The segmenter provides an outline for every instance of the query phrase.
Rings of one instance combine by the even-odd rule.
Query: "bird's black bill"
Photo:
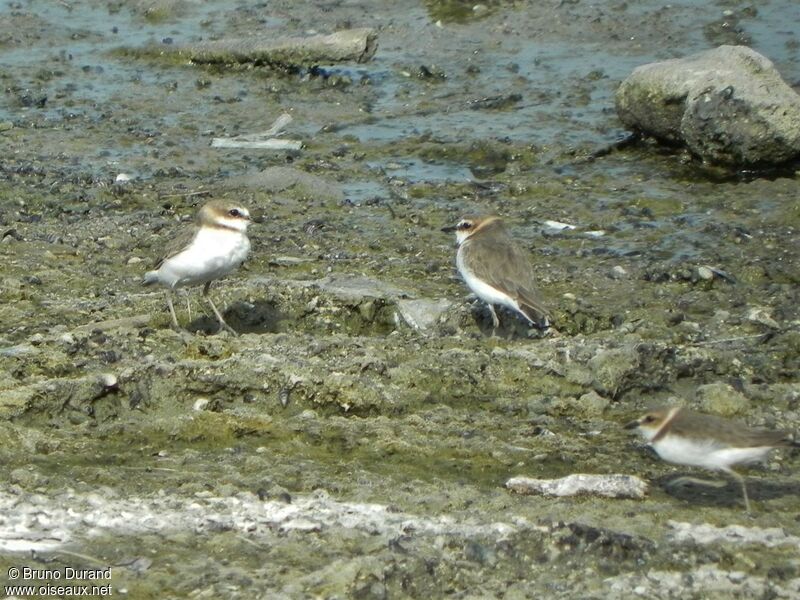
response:
[[[446,226],[441,228],[441,231],[444,232],[448,233],[456,231],[457,227],[458,226],[452,225],[450,226]]]
[[[640,421],[636,420],[628,423],[624,425],[624,429],[628,430],[637,428],[639,426],[639,422]]]

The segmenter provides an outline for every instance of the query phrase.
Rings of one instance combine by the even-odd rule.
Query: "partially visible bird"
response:
[[[143,285],[160,284],[166,288],[167,302],[174,327],[179,328],[170,292],[177,288],[203,284],[203,293],[219,322],[221,327],[232,333],[237,334],[225,321],[208,294],[212,281],[224,277],[240,266],[250,252],[250,242],[246,234],[250,219],[249,211],[237,203],[223,200],[211,200],[199,210],[196,226],[186,231],[166,246],[164,255],[155,263],[155,269],[144,274]]]
[[[463,217],[456,225],[441,228],[445,232],[455,232],[458,246],[456,261],[459,272],[470,289],[489,306],[494,330],[500,325],[493,304],[503,305],[517,312],[531,325],[543,329],[550,326],[549,314],[536,291],[534,271],[528,253],[522,250],[509,234],[502,220],[496,216]]]
[[[653,410],[640,418],[625,425],[625,429],[636,429],[663,460],[677,464],[699,467],[714,471],[722,471],[734,477],[741,485],[746,510],[750,513],[750,505],[744,479],[733,470],[733,466],[763,461],[773,449],[799,445],[788,437],[787,432],[755,429],[742,424],[715,416],[698,413],[679,406]]]

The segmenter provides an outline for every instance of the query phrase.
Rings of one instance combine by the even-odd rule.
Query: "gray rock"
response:
[[[696,399],[700,410],[724,417],[729,417],[744,414],[751,405],[750,401],[742,394],[726,383],[717,382],[700,386],[696,389]]]
[[[324,291],[345,301],[356,302],[371,298],[378,298],[390,300],[408,295],[403,290],[393,285],[380,280],[357,275],[341,274],[333,274],[309,283]]]
[[[610,405],[610,400],[601,396],[593,390],[579,397],[578,402],[579,410],[582,410],[582,414],[588,417],[601,417],[605,410]]]
[[[453,303],[446,299],[431,299],[423,298],[421,299],[400,299],[397,303],[397,307],[400,315],[407,324],[413,328],[419,330],[426,331],[434,327],[444,313],[452,307]]]
[[[602,349],[586,363],[592,375],[592,387],[601,394],[613,397],[620,392],[631,375],[640,372],[640,358],[635,345],[627,345],[620,348]]]
[[[785,162],[800,154],[800,98],[783,79],[767,58],[744,46],[721,46],[715,49],[687,57],[639,66],[621,85],[616,94],[616,107],[620,118],[626,126],[672,143],[681,143],[706,161],[727,164],[761,164]]]

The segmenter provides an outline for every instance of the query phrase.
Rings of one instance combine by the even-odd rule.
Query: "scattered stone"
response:
[[[760,307],[753,307],[748,312],[746,318],[749,322],[764,326],[770,329],[780,329],[780,325],[770,315],[767,309]]]
[[[622,279],[626,278],[628,274],[626,270],[622,266],[618,265],[613,267],[609,273],[609,276],[613,279]]]
[[[613,498],[628,498],[641,499],[646,496],[648,487],[647,483],[638,477],[621,474],[600,475],[590,474],[573,474],[559,479],[535,479],[524,477],[516,477],[509,479],[506,483],[506,487],[515,492],[523,494],[537,494],[560,497],[587,494],[596,495]]]
[[[453,302],[446,299],[401,299],[397,301],[397,308],[403,320],[412,328],[423,331],[429,331],[437,324],[442,316],[453,306]]]
[[[119,384],[117,376],[113,374],[109,373],[104,373],[99,376],[98,380],[100,385],[104,390],[109,391],[116,390]]]
[[[628,127],[671,143],[685,143],[691,151],[707,161],[732,165],[776,164],[788,161],[800,154],[800,97],[780,76],[771,61],[746,46],[721,46],[692,56],[639,66],[621,85],[616,94],[616,106],[620,119]]]
[[[309,283],[312,285],[345,301],[358,302],[370,298],[377,298],[392,299],[407,296],[405,292],[399,288],[383,281],[358,275],[338,274],[334,274]]]
[[[718,278],[724,280],[729,283],[736,283],[736,278],[721,269],[706,265],[702,265],[693,269],[689,279],[694,282],[701,281],[711,281]]]
[[[601,417],[605,410],[610,405],[610,400],[600,395],[595,391],[593,390],[581,396],[578,400],[578,404],[582,409],[583,414],[587,417]]]
[[[607,395],[614,396],[622,389],[623,383],[629,376],[639,371],[640,361],[638,352],[634,346],[626,346],[621,348],[603,349],[588,361],[587,365],[593,377],[592,385],[599,393]]]
[[[701,266],[696,268],[695,272],[698,279],[705,280],[709,281],[714,279],[714,273],[712,269],[706,266]]]
[[[9,479],[10,483],[19,485],[28,488],[33,488],[41,484],[44,478],[42,476],[34,467],[28,467],[26,468],[19,468],[12,470],[9,474]]]
[[[729,385],[721,382],[703,385],[698,387],[695,393],[699,410],[724,417],[729,417],[744,414],[750,406],[750,401],[742,394]]]
[[[209,405],[211,401],[207,398],[198,398],[193,404],[193,410],[199,412],[206,410]]]

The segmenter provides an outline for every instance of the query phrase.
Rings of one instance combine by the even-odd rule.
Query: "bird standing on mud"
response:
[[[235,335],[235,331],[227,324],[208,294],[212,281],[225,276],[240,266],[250,252],[250,242],[246,234],[250,219],[249,210],[235,203],[222,200],[214,200],[205,204],[198,213],[198,224],[168,245],[165,254],[157,262],[154,269],[144,275],[143,285],[160,284],[166,288],[167,302],[174,327],[179,328],[171,296],[171,290],[182,287],[204,284],[203,293],[219,322],[221,327]]]
[[[534,273],[529,257],[509,235],[502,220],[497,216],[464,217],[457,225],[441,228],[445,232],[455,232],[458,248],[456,261],[458,269],[466,284],[479,298],[487,303],[491,313],[494,331],[500,324],[493,305],[497,304],[510,308],[525,318],[530,325],[543,329],[550,326],[549,314],[539,297],[534,284]]]
[[[750,505],[744,478],[733,470],[733,466],[763,461],[773,449],[800,445],[790,439],[785,432],[755,429],[719,417],[698,413],[678,406],[651,411],[640,418],[625,425],[625,429],[636,429],[663,460],[676,464],[699,467],[714,471],[723,471],[735,478],[741,485],[746,511],[750,513]],[[672,485],[687,479],[679,477]]]

